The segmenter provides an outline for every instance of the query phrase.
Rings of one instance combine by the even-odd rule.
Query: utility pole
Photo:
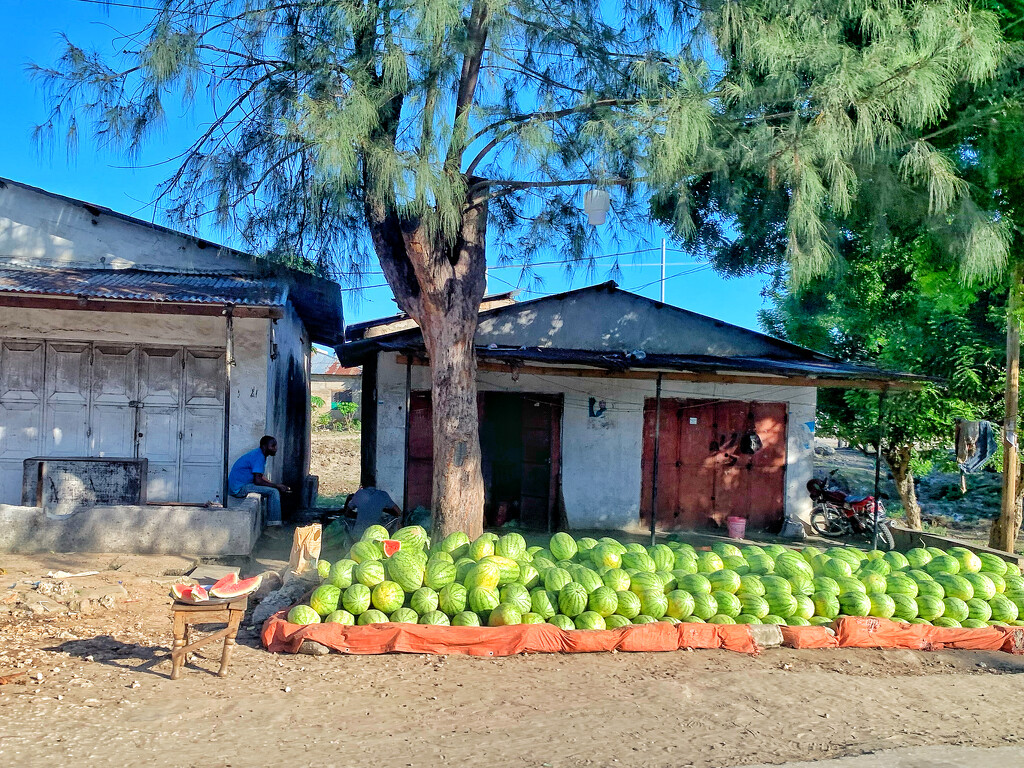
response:
[[[660,300],[663,304],[665,301],[666,265],[666,239],[662,237],[661,244],[661,279],[660,284],[661,288],[660,293]]]

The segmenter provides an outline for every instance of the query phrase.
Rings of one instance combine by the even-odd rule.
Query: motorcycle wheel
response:
[[[848,534],[848,528],[841,512],[835,507],[829,504],[818,504],[813,508],[810,519],[811,528],[819,535],[830,538],[842,538]]]
[[[872,543],[873,548],[883,551],[891,551],[895,549],[895,542],[887,522],[880,522],[876,537]],[[869,530],[869,540],[871,536],[871,532]]]

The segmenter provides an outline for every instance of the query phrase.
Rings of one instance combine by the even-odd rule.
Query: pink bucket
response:
[[[737,539],[741,539],[745,538],[746,518],[731,516],[727,518],[727,523],[728,533],[731,538]]]

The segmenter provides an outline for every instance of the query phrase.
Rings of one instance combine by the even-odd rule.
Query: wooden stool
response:
[[[194,604],[175,601],[172,606],[173,614],[173,627],[172,670],[170,678],[174,680],[178,679],[187,654],[213,641],[224,638],[224,644],[218,676],[225,677],[230,659],[230,655],[240,623],[247,608],[248,596],[232,600],[212,604],[202,603]],[[188,645],[191,625],[220,623],[226,624],[225,628]]]

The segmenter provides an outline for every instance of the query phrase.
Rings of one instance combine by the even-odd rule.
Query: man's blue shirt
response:
[[[243,485],[253,483],[253,474],[261,474],[265,473],[266,458],[259,447],[242,455],[234,464],[229,473],[228,479],[229,493],[233,495],[238,495]]]

